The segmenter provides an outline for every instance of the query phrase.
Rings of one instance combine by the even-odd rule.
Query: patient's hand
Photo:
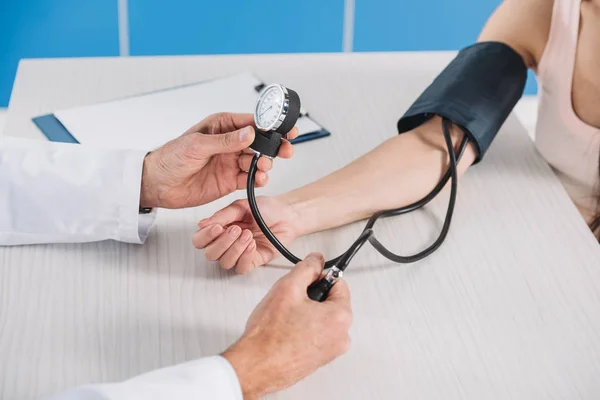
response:
[[[204,249],[206,258],[212,261],[218,261],[223,268],[227,269],[236,268],[236,272],[243,274],[247,273],[256,267],[268,263],[279,253],[270,243],[257,226],[251,213],[247,200],[238,200],[215,214],[211,217],[201,221],[198,225],[200,229],[193,237],[194,246],[199,249]],[[287,246],[299,235],[301,219],[299,214],[289,205],[277,198],[271,197],[258,197],[257,201],[263,217],[268,226],[282,243]]]

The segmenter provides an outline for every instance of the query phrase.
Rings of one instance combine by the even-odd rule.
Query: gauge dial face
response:
[[[267,131],[276,128],[276,123],[282,121],[283,106],[285,99],[285,95],[281,86],[277,85],[273,85],[266,88],[259,98],[256,108],[255,117],[255,121],[256,125],[259,129]]]

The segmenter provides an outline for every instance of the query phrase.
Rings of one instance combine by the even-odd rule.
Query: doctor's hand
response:
[[[210,116],[191,128],[180,137],[171,141],[146,156],[143,167],[140,206],[146,208],[160,207],[165,208],[185,208],[204,204],[246,187],[247,173],[254,153],[246,148],[254,141],[255,132],[253,127],[254,119],[252,114],[242,114],[223,113]],[[257,186],[264,186],[268,181],[267,173],[272,167],[272,160],[262,157],[259,162],[256,178]],[[282,144],[278,157],[289,158],[293,155],[293,146],[287,141]],[[295,127],[288,135],[291,140],[297,136],[298,131]]]
[[[242,389],[244,399],[251,400],[289,387],[346,352],[350,346],[350,338],[348,333],[352,320],[352,314],[349,289],[345,281],[338,282],[332,289],[327,299],[322,304],[309,299],[307,295],[307,287],[320,276],[324,264],[323,255],[313,253],[294,267],[292,271],[277,282],[250,316],[245,331],[240,340],[223,353],[236,372]]]
[[[256,267],[266,264],[278,255],[278,251],[274,248],[261,231],[253,217],[247,200],[238,200],[208,218],[198,222],[199,229],[193,237],[193,243],[196,248],[204,250],[206,258],[212,261],[218,261],[223,269],[231,269],[235,267],[237,273],[244,274],[249,272]],[[299,213],[292,207],[276,197],[261,197],[256,198],[264,220],[278,239],[286,246],[302,234],[302,220]]]

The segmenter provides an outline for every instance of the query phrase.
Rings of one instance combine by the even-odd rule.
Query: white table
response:
[[[444,247],[426,260],[411,266],[391,265],[368,246],[357,256],[346,276],[352,290],[355,314],[352,351],[294,387],[270,398],[279,399],[600,399],[600,248],[560,185],[516,119],[510,118],[482,164],[471,169],[461,181],[453,226]],[[231,197],[202,208],[160,213],[156,229],[143,247],[109,242],[79,245],[49,245],[0,249],[0,399],[29,399],[82,383],[121,380],[146,371],[222,351],[240,335],[249,312],[288,267],[264,267],[245,277],[223,272],[190,245],[196,221],[231,201]],[[9,111],[5,134],[42,139],[30,118],[57,109],[102,101],[249,70],[266,80],[286,84],[298,91],[311,115],[334,133],[330,138],[299,145],[294,160],[278,162],[266,193],[278,193],[321,177],[348,162],[395,134],[395,121],[451,57],[452,53],[398,54],[345,54],[29,60],[20,63]],[[379,222],[376,233],[395,250],[414,251],[435,236],[446,206],[447,191],[425,213]],[[298,254],[318,249],[330,256],[342,251],[358,235],[363,223],[301,239],[292,247]]]

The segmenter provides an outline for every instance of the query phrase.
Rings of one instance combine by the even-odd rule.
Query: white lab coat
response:
[[[110,239],[132,243],[143,243],[154,222],[155,214],[139,215],[139,202],[144,152],[124,150],[103,150],[76,145],[0,137],[0,245],[16,245],[42,243],[102,241]],[[120,383],[88,385],[52,396],[51,400],[149,400],[176,399],[180,400],[219,399],[242,399],[241,389],[234,370],[224,357],[215,356],[147,373]]]

